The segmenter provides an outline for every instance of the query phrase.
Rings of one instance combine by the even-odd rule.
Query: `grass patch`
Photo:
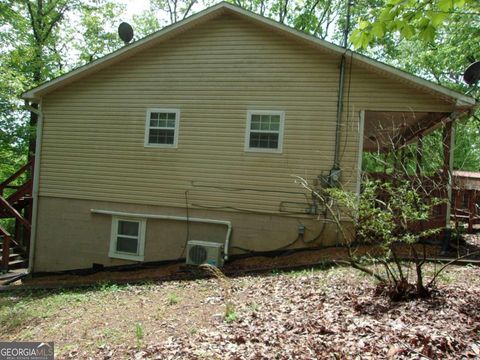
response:
[[[117,292],[124,290],[130,286],[128,285],[120,285],[112,282],[106,281],[102,281],[97,284],[94,288],[94,290],[95,290],[106,293]]]
[[[225,316],[224,318],[227,323],[230,323],[236,321],[238,318],[238,314],[236,311],[234,304],[228,302],[224,305],[226,306],[225,311]]]
[[[9,332],[14,330],[19,327],[25,324],[33,324],[35,320],[41,318],[44,314],[37,312],[34,308],[30,307],[24,303],[4,305],[2,301],[0,311],[0,328],[4,329],[5,332]]]
[[[171,306],[179,303],[180,300],[177,294],[175,293],[169,293],[167,296],[167,304]]]
[[[141,348],[143,342],[144,336],[145,335],[143,325],[140,323],[136,323],[135,326],[135,336],[136,344],[137,348]]]
[[[41,290],[17,291],[10,293],[0,294],[0,330],[9,332],[22,327],[36,324],[55,315],[59,310],[73,308],[71,307],[91,300],[92,291],[87,289],[74,289],[70,290]]]

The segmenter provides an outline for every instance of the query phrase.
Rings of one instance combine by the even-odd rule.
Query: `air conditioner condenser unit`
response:
[[[208,264],[218,267],[222,267],[224,262],[223,255],[224,257],[224,244],[219,243],[196,240],[188,241],[187,250],[186,263],[191,265],[195,265]]]

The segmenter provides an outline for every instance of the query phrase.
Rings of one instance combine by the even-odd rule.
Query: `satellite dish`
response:
[[[123,40],[125,44],[128,44],[133,38],[134,33],[131,25],[125,22],[123,22],[119,25],[118,29],[118,33],[119,37]]]
[[[464,74],[464,80],[469,86],[476,84],[480,79],[480,61],[479,61],[472,63],[466,70]]]

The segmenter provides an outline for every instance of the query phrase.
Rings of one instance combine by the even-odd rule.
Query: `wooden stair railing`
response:
[[[32,158],[29,162],[0,184],[0,218],[13,218],[15,221],[15,235],[13,236],[3,227],[0,224],[0,238],[3,240],[1,246],[2,250],[0,268],[7,271],[12,263],[10,258],[18,254],[11,254],[11,249],[15,247],[28,256],[28,241],[31,229],[31,221],[30,217],[33,200],[32,198],[33,180],[30,178],[20,185],[12,183],[17,180],[24,174],[28,172],[33,175],[34,158]],[[4,195],[5,189],[13,189],[8,195]],[[20,244],[22,236],[24,240],[24,245]],[[23,260],[17,260],[14,262],[26,262]],[[20,231],[22,226],[24,229],[23,233]]]
[[[0,206],[3,210],[5,212],[9,213],[18,221],[26,228],[31,231],[31,226],[30,222],[21,215],[7,200],[2,197],[0,197]]]
[[[17,188],[16,192],[7,197],[6,200],[9,204],[13,204],[19,201],[23,198],[30,197],[32,196],[32,192],[33,182],[31,179],[21,185]]]
[[[3,196],[3,193],[6,188],[11,188],[16,189],[20,186],[11,185],[13,184],[10,184],[22,175],[29,170],[33,174],[34,157],[28,163],[21,167],[21,168],[0,184],[0,196]]]

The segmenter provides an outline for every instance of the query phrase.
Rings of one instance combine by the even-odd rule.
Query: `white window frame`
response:
[[[138,218],[122,217],[118,217],[114,216],[112,218],[111,235],[109,253],[109,258],[115,258],[129,260],[140,261],[144,261],[145,240],[146,226],[146,219]],[[118,227],[119,221],[135,222],[139,223],[138,238],[138,253],[136,254],[121,252],[117,251],[117,240],[118,236],[136,238],[131,236],[126,235],[118,234]]]
[[[178,148],[179,121],[180,123],[180,110],[173,108],[147,108],[146,114],[144,144],[145,147],[170,148]],[[151,126],[150,128],[150,123],[151,113],[157,113],[155,112],[162,113],[175,113],[176,115],[174,131],[174,140],[173,144],[155,144],[149,143],[149,137]],[[171,128],[162,128],[165,129],[173,129]],[[156,129],[163,129],[161,128],[153,128]]]
[[[267,110],[248,110],[247,113],[246,129],[245,134],[245,151],[248,152],[274,153],[282,153],[283,151],[284,124],[285,120],[285,111]],[[276,149],[264,148],[250,148],[251,123],[252,115],[280,115],[280,121],[278,135],[279,133],[278,142],[278,146]],[[271,133],[272,131],[265,131],[260,130],[260,131],[255,130],[254,132],[262,132]]]

